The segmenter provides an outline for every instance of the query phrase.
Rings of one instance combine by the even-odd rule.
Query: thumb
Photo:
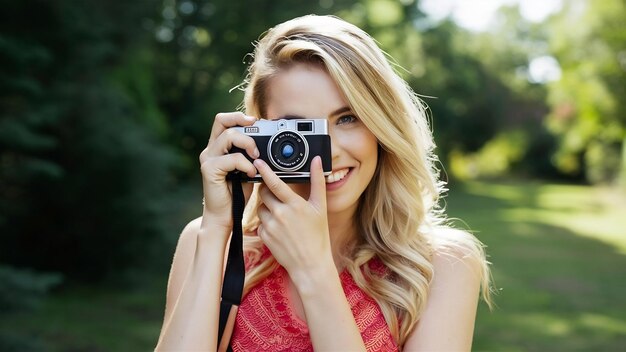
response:
[[[321,158],[320,156],[315,156],[312,161],[310,169],[311,177],[311,187],[309,199],[309,202],[313,203],[316,207],[320,210],[326,211],[326,185]]]

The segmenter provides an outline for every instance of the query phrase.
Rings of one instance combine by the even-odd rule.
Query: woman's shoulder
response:
[[[202,217],[194,219],[185,225],[179,236],[174,259],[184,257],[186,258],[195,251],[196,242],[196,238],[198,233],[200,229]]]
[[[440,266],[457,265],[457,263],[463,263],[480,272],[486,262],[484,246],[473,234],[467,231],[445,226],[432,228],[427,234],[428,239],[431,244],[433,252],[433,264],[435,267]]]
[[[202,220],[202,216],[199,217],[194,219],[188,222],[184,227],[182,231],[180,236],[183,237],[189,237],[190,234],[197,234],[197,233],[200,229]]]
[[[404,346],[406,350],[470,350],[478,298],[481,290],[485,288],[486,278],[488,271],[482,244],[469,232],[448,227],[439,227],[425,233],[433,249],[431,262],[433,267],[433,276],[429,284],[429,294],[425,309],[420,317],[420,322],[407,340]],[[453,335],[449,335],[448,331],[455,331]]]

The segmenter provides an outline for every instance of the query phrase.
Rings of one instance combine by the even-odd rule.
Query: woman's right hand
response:
[[[221,113],[216,115],[207,147],[201,153],[199,158],[201,167],[204,201],[203,214],[201,228],[209,228],[217,226],[227,229],[229,235],[233,225],[232,216],[232,192],[226,180],[227,173],[238,170],[244,173],[253,178],[257,173],[256,169],[246,157],[240,153],[229,154],[229,150],[234,146],[245,150],[248,155],[254,159],[258,158],[259,154],[254,138],[229,128],[236,126],[249,126],[255,122],[256,118],[247,116],[240,112],[232,112],[230,113]],[[243,189],[247,200],[252,190],[252,185],[243,183]]]

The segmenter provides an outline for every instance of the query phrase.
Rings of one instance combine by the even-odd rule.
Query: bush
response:
[[[0,19],[0,108],[0,256],[2,263],[45,271],[61,272],[68,278],[95,281],[110,273],[116,274],[137,262],[149,261],[154,248],[163,242],[167,195],[177,157],[165,144],[164,137],[141,121],[146,112],[132,102],[109,73],[122,66],[125,49],[131,46],[143,35],[139,19],[153,11],[155,3],[141,2],[127,5],[123,2],[88,4],[81,2],[40,2],[36,5],[13,1],[3,8]],[[24,17],[33,25],[23,26]]]
[[[51,289],[62,281],[62,276],[58,274],[46,273],[38,273],[28,270],[23,270],[5,266],[0,266],[0,315],[7,315],[37,309]],[[0,350],[8,352],[16,351],[44,351],[43,343],[31,336],[23,336],[16,332],[2,331],[0,334]]]

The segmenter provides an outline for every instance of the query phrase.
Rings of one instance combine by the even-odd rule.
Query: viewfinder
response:
[[[308,132],[312,132],[313,127],[313,123],[310,121],[306,121],[302,122],[297,122],[297,131]]]

